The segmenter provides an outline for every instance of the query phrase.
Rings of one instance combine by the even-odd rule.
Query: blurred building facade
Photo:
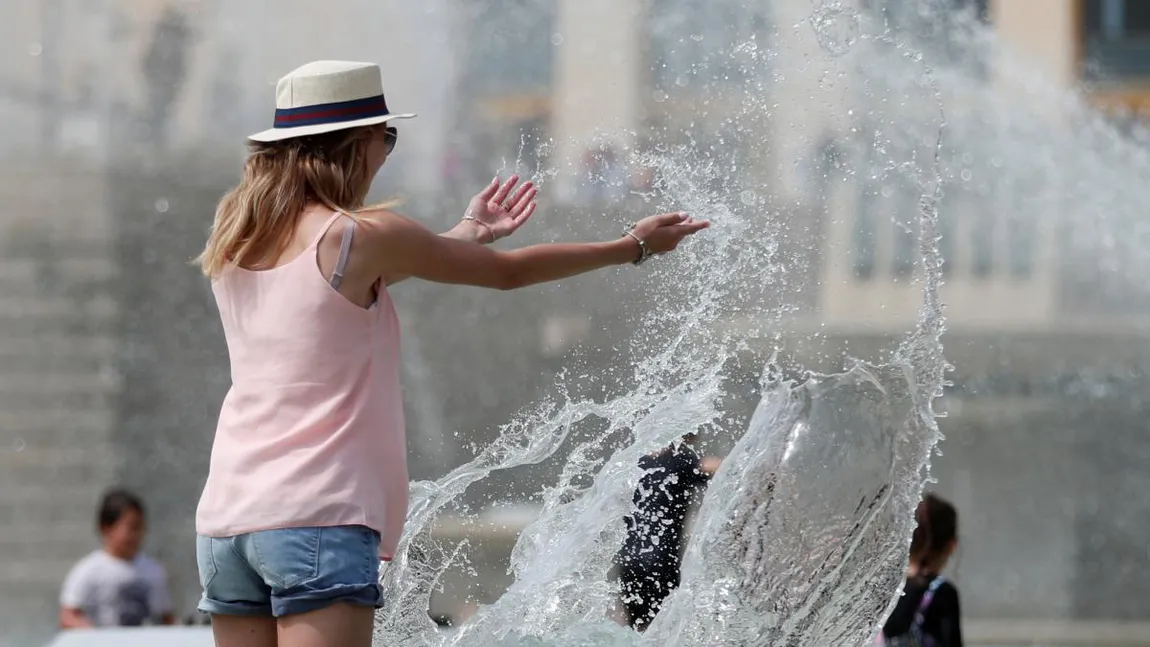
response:
[[[236,3],[220,0],[47,0],[15,3],[0,29],[6,65],[0,77],[0,112],[6,126],[0,157],[50,152],[102,158],[133,145],[170,150],[195,150],[228,145],[241,152],[242,137],[254,127],[271,122],[275,81],[290,69],[312,60],[328,58],[377,61],[383,66],[391,107],[421,113],[410,128],[418,130],[420,146],[403,151],[404,184],[424,193],[440,185],[447,116],[455,61],[449,46],[456,27],[447,0],[413,3],[348,0],[325,5],[301,5],[288,12],[269,0]]]
[[[11,448],[0,448],[1,561],[0,627],[49,623],[62,574],[92,543],[97,485],[115,481],[170,485],[147,493],[161,508],[153,538],[172,573],[182,612],[194,602],[194,565],[184,549],[210,425],[223,383],[216,326],[201,282],[183,263],[196,252],[209,209],[241,151],[241,137],[270,119],[275,79],[290,68],[317,57],[383,61],[390,104],[420,113],[385,180],[412,193],[467,193],[502,168],[553,169],[559,199],[578,204],[588,174],[611,179],[593,198],[602,204],[643,186],[621,156],[653,139],[670,145],[710,139],[735,148],[752,124],[770,147],[748,145],[745,163],[802,227],[813,224],[824,242],[813,266],[817,286],[791,326],[804,335],[818,328],[822,342],[802,359],[807,366],[834,369],[845,353],[872,358],[914,324],[920,297],[904,224],[873,213],[897,207],[817,184],[832,172],[834,134],[853,125],[810,99],[821,79],[803,73],[803,58],[823,55],[807,28],[814,3],[682,0],[428,1],[285,3],[268,0],[19,0],[0,22],[0,60],[21,62],[0,67],[0,194],[5,200],[0,280],[2,438]],[[1086,303],[1060,267],[1057,231],[1042,219],[1021,230],[991,213],[959,213],[947,237],[948,356],[959,367],[944,429],[950,435],[934,473],[963,513],[963,547],[956,568],[968,614],[995,631],[1061,639],[1076,633],[1099,639],[1109,628],[1083,620],[1147,620],[1146,589],[1129,564],[1145,560],[1145,479],[1136,477],[1146,431],[1101,404],[1066,414],[1059,391],[1042,391],[1033,383],[1063,370],[1146,354],[1145,312]],[[1061,87],[1088,82],[1087,99],[1106,109],[1140,114],[1146,107],[1150,59],[1141,40],[1150,30],[1140,2],[1111,0],[988,0],[955,4],[980,16],[1006,44]],[[691,78],[700,68],[734,86],[757,81],[716,55],[756,40],[773,52],[769,112],[731,103],[737,92],[701,95]],[[538,299],[529,306],[553,362],[569,344],[594,336],[586,317]],[[525,378],[539,366],[510,339],[476,344],[485,357],[499,352]],[[416,391],[441,391],[428,406],[469,410],[452,389],[415,373]],[[467,324],[489,309],[514,307],[509,295],[464,300]],[[447,350],[406,346],[438,367],[460,361]],[[508,385],[475,385],[485,406]],[[466,454],[452,439],[440,439],[447,461]],[[428,311],[458,329],[457,312]],[[161,362],[177,363],[182,377],[161,370]],[[488,560],[498,572],[501,548]],[[497,596],[498,582],[479,587]],[[891,5],[871,0],[861,10]]]

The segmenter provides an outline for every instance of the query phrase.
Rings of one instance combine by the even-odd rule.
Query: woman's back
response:
[[[287,245],[286,260],[268,269],[255,271],[229,265],[213,283],[231,361],[233,383],[220,413],[209,476],[197,518],[197,531],[207,536],[225,536],[287,526],[363,525],[382,529],[380,555],[390,557],[404,520],[407,475],[402,406],[399,383],[399,326],[387,290],[380,288],[374,304],[366,308],[352,302],[334,287],[346,269],[355,230],[353,219],[337,214],[330,216],[300,253],[291,258],[292,244]],[[339,242],[331,280],[322,275],[320,243]]]

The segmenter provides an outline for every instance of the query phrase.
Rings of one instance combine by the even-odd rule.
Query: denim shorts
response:
[[[197,558],[200,581],[204,591],[198,610],[210,614],[277,617],[314,611],[341,602],[378,608],[382,602],[382,594],[378,579],[380,566],[378,533],[364,526],[334,526],[292,528],[261,531],[224,538],[197,536]]]

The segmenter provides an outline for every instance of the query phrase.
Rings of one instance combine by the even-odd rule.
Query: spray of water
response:
[[[771,328],[787,309],[744,302],[747,286],[782,286],[789,270],[778,250],[785,217],[745,196],[761,187],[740,187],[720,158],[672,146],[636,155],[636,161],[657,170],[654,199],[711,220],[715,226],[665,262],[651,288],[663,305],[645,313],[630,345],[638,360],[623,392],[595,401],[570,395],[583,375],[562,376],[554,400],[531,407],[505,426],[498,440],[465,465],[433,483],[415,483],[407,528],[396,558],[383,575],[386,605],[377,619],[377,644],[447,645],[541,644],[780,645],[858,644],[870,634],[898,591],[913,511],[938,434],[931,402],[941,393],[946,368],[940,339],[944,322],[939,295],[942,262],[938,248],[938,205],[941,195],[942,100],[924,63],[876,31],[869,46],[889,48],[915,67],[937,109],[932,154],[925,161],[889,153],[881,171],[906,177],[921,189],[919,221],[924,301],[917,326],[887,364],[859,363],[843,374],[812,376],[798,384],[781,379],[773,363],[764,370],[762,402],[708,491],[683,567],[683,583],[642,638],[606,619],[618,592],[607,576],[623,534],[641,454],[699,428],[722,423],[723,367],[745,344],[720,324],[733,303]],[[556,454],[589,419],[600,422],[571,446],[559,481],[543,493],[541,514],[521,535],[512,555],[513,584],[498,601],[451,634],[440,634],[426,615],[429,598],[440,577],[465,547],[440,544],[429,532],[437,516],[470,486],[495,471],[539,462]],[[824,3],[809,22],[828,54],[841,57],[858,41],[863,18],[835,3]],[[765,110],[765,99],[750,96],[734,119]],[[623,434],[632,440],[613,453],[610,441]]]

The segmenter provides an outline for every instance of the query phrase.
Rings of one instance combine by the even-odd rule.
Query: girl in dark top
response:
[[[940,575],[957,545],[957,512],[951,504],[932,494],[927,494],[916,510],[917,527],[912,537],[909,568],[904,592],[883,628],[882,637],[885,644],[891,647],[962,647],[959,596],[956,587]]]

